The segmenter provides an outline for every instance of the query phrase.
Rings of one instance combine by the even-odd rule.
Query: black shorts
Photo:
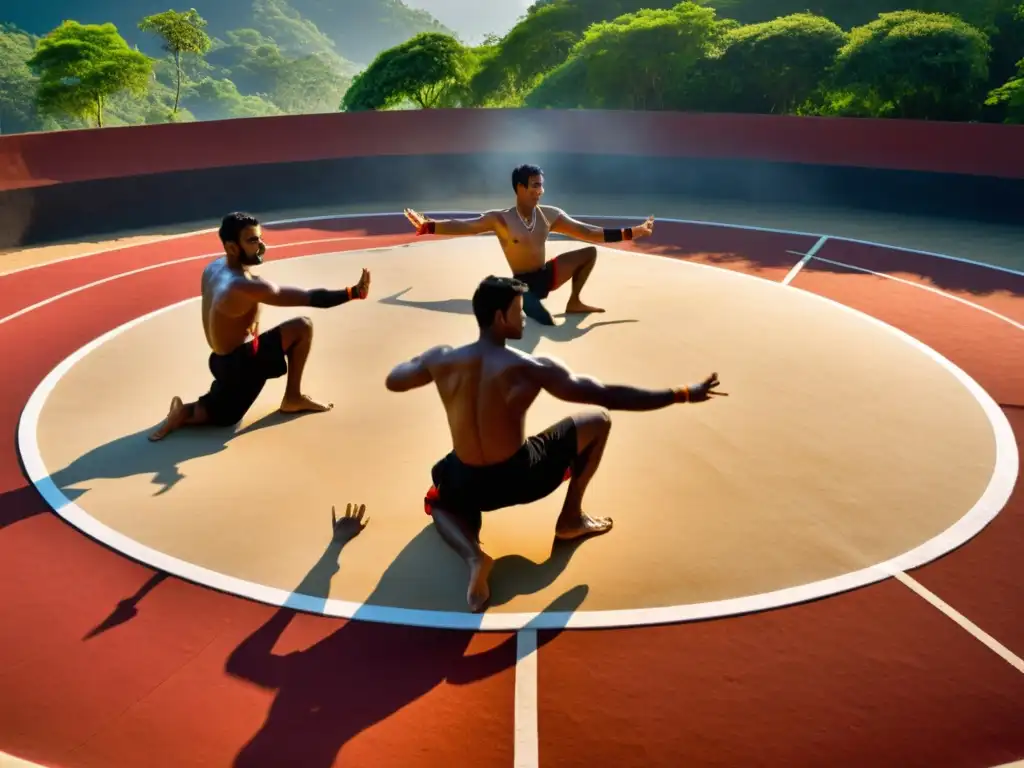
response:
[[[280,327],[275,327],[259,335],[257,339],[244,343],[230,353],[223,355],[212,353],[209,358],[209,368],[214,380],[208,393],[200,397],[198,401],[206,411],[208,424],[219,426],[231,426],[237,424],[253,404],[261,392],[267,380],[279,377],[287,373],[287,359],[285,355]]]
[[[513,277],[527,284],[530,293],[538,299],[545,299],[550,293],[556,283],[556,261],[553,259],[546,262],[542,268],[529,272],[514,273]]]
[[[543,325],[554,326],[554,321],[547,309],[540,302],[547,297],[555,284],[557,267],[555,260],[550,260],[541,269],[530,272],[513,274],[513,277],[527,284],[529,290],[523,297],[524,315]]]
[[[431,515],[434,507],[444,509],[464,521],[473,535],[478,536],[482,522],[482,512],[531,503],[549,495],[571,476],[571,470],[578,457],[576,424],[572,417],[567,417],[540,433],[528,438],[518,452],[502,463],[480,467],[465,465],[452,451],[432,467],[431,474],[433,483],[424,500],[426,513]]]

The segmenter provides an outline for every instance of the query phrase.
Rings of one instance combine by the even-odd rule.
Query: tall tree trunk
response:
[[[173,110],[173,114],[177,113],[179,105],[182,77],[182,72],[180,60],[180,51],[175,51],[175,59],[177,75],[177,83],[176,92]]]
[[[102,95],[97,94],[96,99],[96,109],[97,127],[102,129],[103,125],[103,108]]]

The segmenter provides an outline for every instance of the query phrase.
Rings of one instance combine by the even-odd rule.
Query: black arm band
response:
[[[335,307],[350,301],[353,297],[349,289],[335,290],[321,289],[310,290],[310,305],[315,308],[330,308]]]
[[[609,228],[603,228],[604,242],[620,242],[623,238],[623,233],[622,229],[616,228],[615,229]]]

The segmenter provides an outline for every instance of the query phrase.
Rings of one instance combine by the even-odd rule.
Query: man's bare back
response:
[[[457,348],[445,346],[432,349],[425,354],[423,361],[435,384],[447,416],[455,453],[467,465],[481,466],[503,462],[521,448],[525,439],[525,415],[541,389],[530,377],[530,369],[538,364],[534,358],[517,350],[474,342]]]
[[[424,501],[442,538],[463,557],[471,572],[466,597],[472,611],[481,610],[490,595],[488,581],[493,561],[480,547],[481,512],[532,502],[550,494],[567,479],[570,484],[554,531],[557,539],[575,539],[612,530],[612,519],[587,516],[582,507],[584,493],[600,462],[612,423],[607,410],[649,411],[684,402],[701,402],[709,399],[718,383],[715,373],[696,386],[649,390],[623,385],[605,385],[589,377],[577,375],[556,360],[528,355],[506,346],[506,340],[521,338],[524,325],[523,299],[528,287],[519,280],[490,276],[482,281],[473,298],[473,310],[480,328],[480,340],[460,347],[438,345],[392,369],[385,383],[390,392],[403,392],[433,383],[445,408],[454,449],[430,470],[433,483]],[[542,389],[561,401],[594,405],[602,409],[570,415],[536,435],[525,437],[525,414]]]

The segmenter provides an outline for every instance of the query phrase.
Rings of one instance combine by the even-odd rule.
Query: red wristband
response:
[[[633,227],[628,227],[623,230],[623,235],[625,240],[633,240]]]
[[[689,403],[689,388],[685,386],[683,387],[678,387],[673,389],[674,401],[676,403]]]

